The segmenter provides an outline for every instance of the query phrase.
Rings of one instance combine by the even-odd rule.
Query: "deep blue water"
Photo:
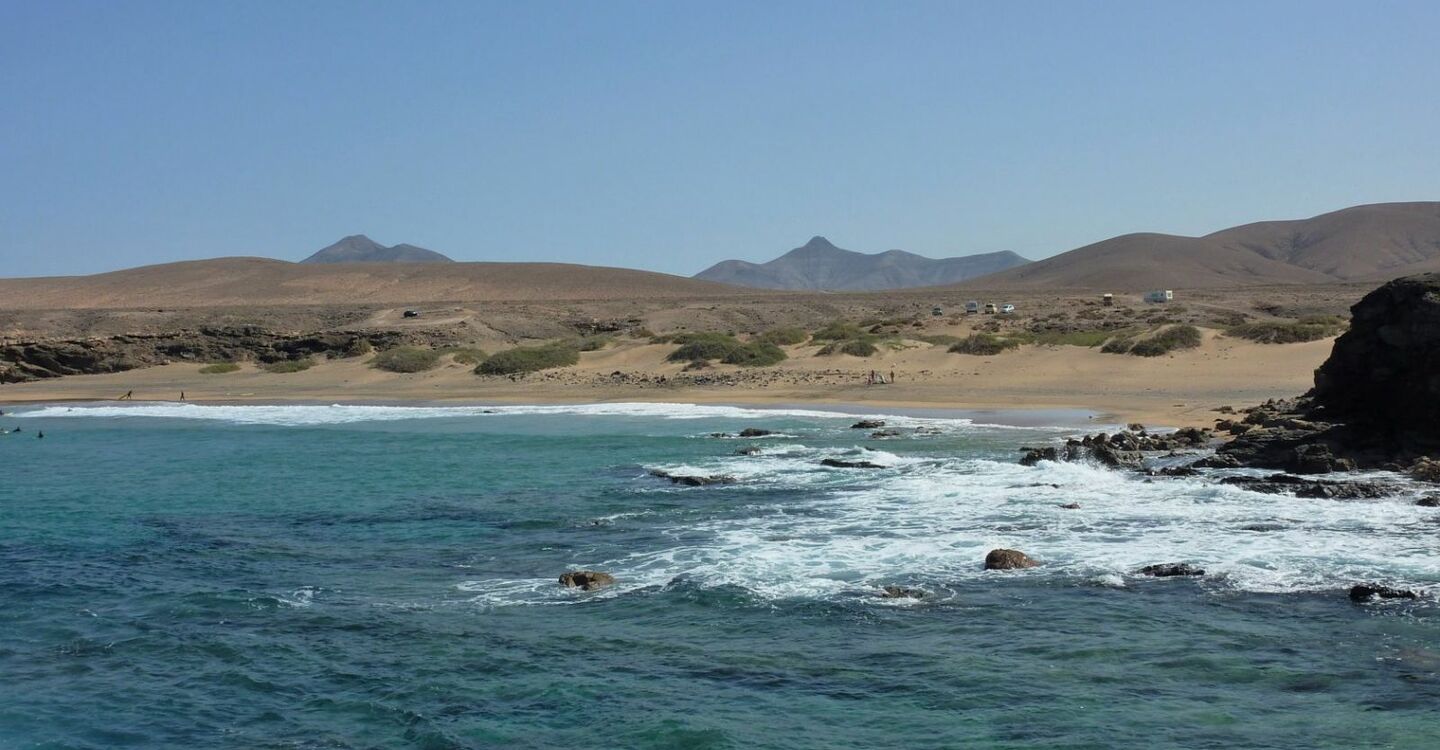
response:
[[[1440,511],[1413,507],[1413,497],[1348,503],[1257,495],[1204,480],[1153,481],[1082,466],[1017,467],[1015,449],[1063,434],[1064,429],[977,427],[958,420],[899,420],[904,437],[874,441],[843,417],[678,407],[487,414],[472,410],[190,407],[98,411],[47,409],[0,421],[25,432],[0,436],[0,747],[439,748],[1113,748],[1440,748],[1440,620],[1433,600],[1356,606],[1342,589],[1368,579],[1432,591],[1440,582]],[[1031,572],[981,572],[983,553],[999,545],[1023,549],[1046,563]],[[562,590],[555,577],[575,567],[612,571],[617,586],[592,594]],[[1182,560],[1207,567],[1204,579],[1150,580],[1132,575],[1138,565]],[[648,475],[648,469],[735,475],[734,485],[680,488]],[[918,603],[876,597],[884,584],[918,586],[930,594]],[[831,454],[876,461],[885,469],[827,469],[817,463]],[[711,437],[750,426],[784,432],[758,441]]]

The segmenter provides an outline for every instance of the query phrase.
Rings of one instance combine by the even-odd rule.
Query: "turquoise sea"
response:
[[[140,404],[120,407],[28,406],[0,417],[0,451],[0,748],[1438,748],[1440,735],[1440,510],[1413,505],[1418,488],[1381,501],[1334,501],[1256,494],[1204,478],[1154,479],[1074,464],[1019,467],[1017,449],[1077,432],[1085,425],[1009,427],[961,417],[884,417],[900,437],[873,440],[852,414],[654,404],[554,407],[219,406]],[[1344,589],[1368,580],[1424,590],[1422,600],[1354,605]],[[995,547],[1021,548],[1045,564],[1027,572],[982,572],[984,553]],[[556,576],[577,567],[611,572],[618,584],[595,593],[561,589]],[[1203,579],[1147,579],[1132,574],[1143,564],[1183,561],[1208,569]],[[735,477],[733,484],[686,488],[652,476],[651,470]],[[929,594],[921,601],[879,598],[882,585],[916,586]],[[825,468],[825,457],[870,461],[882,468]],[[750,427],[777,431],[761,439],[713,436]]]

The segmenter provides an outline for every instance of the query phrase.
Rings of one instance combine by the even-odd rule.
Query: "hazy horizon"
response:
[[[639,268],[689,276],[723,259],[767,261],[819,234],[843,248],[870,253],[896,249],[936,258],[1009,250],[1033,261],[1129,231],[1197,235],[1252,221],[1303,218],[1359,204],[1440,199],[1440,101],[1440,63],[1429,40],[1440,6],[1422,2],[1214,4],[1192,7],[1124,1],[1084,7],[1052,2],[990,7],[927,2],[901,7],[841,3],[518,6],[440,2],[420,9],[375,3],[247,4],[0,2],[0,173],[0,276],[72,275],[223,255],[299,260],[346,235],[363,233],[383,244],[411,243],[466,261],[549,261]]]

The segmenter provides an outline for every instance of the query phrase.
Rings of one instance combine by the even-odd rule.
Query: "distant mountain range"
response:
[[[1440,271],[1440,201],[1361,205],[1301,220],[1259,222],[1226,229],[1200,237],[1148,233],[1123,235],[976,280],[970,285],[994,288],[1106,288],[1123,289],[1227,287],[1246,285],[1330,283],[1350,281],[1380,281],[1422,272]]]
[[[862,291],[951,284],[1027,264],[1028,260],[1008,251],[941,259],[933,259],[898,250],[869,254],[838,248],[823,237],[817,236],[804,245],[766,263],[754,263],[738,260],[723,261],[695,275],[696,279],[764,289]]]
[[[308,264],[361,262],[370,263],[454,262],[451,258],[430,250],[407,244],[399,244],[389,247],[383,246],[362,234],[348,236],[299,262]]]

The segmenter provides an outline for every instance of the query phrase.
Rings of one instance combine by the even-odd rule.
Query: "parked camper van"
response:
[[[1113,306],[1114,302],[1114,298],[1113,294],[1109,293],[1102,294],[1102,305],[1108,307]]]
[[[979,312],[980,308],[979,302],[972,300],[965,303],[965,310],[967,314],[975,314]]]
[[[1166,303],[1174,300],[1174,295],[1172,290],[1157,290],[1146,293],[1145,300],[1148,303]]]
[[[943,316],[943,309],[939,306],[934,306],[931,311],[931,315],[934,317],[939,317]]]
[[[986,303],[984,307],[984,314],[993,314],[997,313],[998,309],[996,303]]]

